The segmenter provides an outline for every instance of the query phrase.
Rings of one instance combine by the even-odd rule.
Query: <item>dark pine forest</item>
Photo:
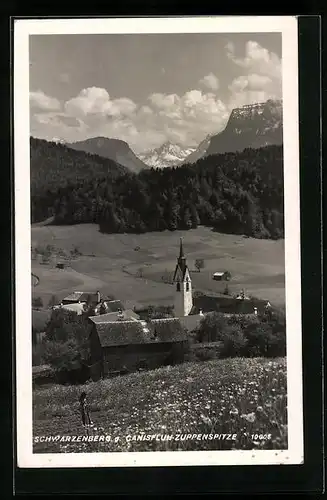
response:
[[[218,231],[255,237],[278,239],[284,236],[283,146],[268,146],[258,149],[246,149],[242,152],[213,155],[199,160],[194,164],[171,168],[142,170],[139,174],[133,174],[113,161],[71,149],[62,145],[31,138],[31,210],[32,222],[39,222],[53,216],[53,224],[97,223],[102,232],[111,233],[159,231],[195,228],[199,225],[209,226]]]

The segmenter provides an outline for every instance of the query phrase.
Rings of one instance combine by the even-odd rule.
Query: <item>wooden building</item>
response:
[[[91,376],[94,380],[111,375],[144,369],[156,368],[167,363],[178,349],[183,349],[187,340],[186,330],[177,318],[169,318],[152,320],[148,322],[132,319],[124,319],[117,321],[99,321],[100,315],[93,323],[93,327],[90,336],[91,366]]]

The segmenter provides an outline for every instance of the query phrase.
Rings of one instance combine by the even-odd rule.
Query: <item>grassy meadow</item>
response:
[[[269,301],[279,306],[285,305],[284,262],[284,241],[262,240],[235,235],[220,234],[204,227],[186,231],[169,231],[148,233],[139,235],[127,234],[100,234],[97,225],[84,224],[71,226],[36,225],[32,227],[32,247],[51,245],[68,252],[75,246],[81,251],[81,255],[71,261],[71,267],[63,270],[56,269],[55,264],[61,258],[52,258],[49,264],[43,264],[37,259],[32,261],[32,271],[40,280],[33,288],[33,296],[41,297],[45,305],[54,293],[60,299],[75,289],[88,291],[99,290],[104,293],[109,293],[124,301],[129,305],[144,304],[173,304],[174,287],[164,282],[174,271],[179,250],[179,237],[183,237],[185,252],[191,272],[193,289],[210,293],[221,293],[226,284],[213,281],[210,276],[216,271],[227,270],[231,272],[233,278],[228,284],[230,293],[239,292],[242,287],[249,294]],[[199,273],[195,268],[194,263],[197,258],[203,258],[206,266]]]
[[[287,449],[287,439],[286,362],[284,358],[271,359],[255,358],[231,358],[229,359],[185,364],[88,383],[83,386],[64,386],[54,385],[35,388],[33,392],[33,419],[34,453],[105,452],[128,451],[220,450]],[[79,412],[78,397],[82,390],[86,390],[94,426],[89,435],[111,436],[109,441],[95,442],[37,442],[40,436],[81,436],[86,434]],[[236,434],[233,440],[216,439],[208,440],[188,439],[157,441],[135,441],[130,436],[151,435],[195,435],[194,434]]]

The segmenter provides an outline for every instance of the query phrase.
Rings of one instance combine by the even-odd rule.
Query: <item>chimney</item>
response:
[[[99,291],[96,292],[97,298],[97,303],[100,303],[101,298],[100,293]]]
[[[257,315],[258,313],[257,307],[254,307],[254,314]]]

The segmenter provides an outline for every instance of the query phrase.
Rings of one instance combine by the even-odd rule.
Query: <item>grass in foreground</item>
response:
[[[34,453],[142,451],[205,450],[287,449],[286,359],[282,358],[273,360],[257,358],[234,358],[200,363],[189,363],[90,383],[83,386],[55,386],[34,389],[33,397],[34,419]],[[82,390],[86,390],[95,428],[89,434],[107,436],[103,442],[35,442],[38,436],[79,436],[86,435],[79,412],[78,397]],[[220,438],[197,440],[194,436],[199,434],[236,434],[234,441]],[[133,436],[143,435],[170,435],[175,439],[165,440],[134,441]],[[175,440],[177,434],[193,436],[186,440]]]

